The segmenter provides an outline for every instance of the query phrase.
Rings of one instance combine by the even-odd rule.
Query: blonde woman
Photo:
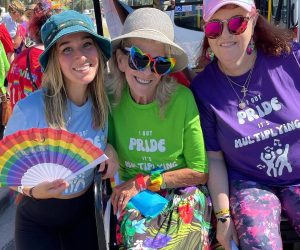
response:
[[[95,32],[93,23],[90,18],[75,11],[67,11],[61,14],[54,15],[48,19],[41,29],[41,35],[45,48],[40,58],[41,67],[45,71],[42,83],[42,88],[16,104],[11,118],[5,131],[6,136],[18,130],[36,127],[41,128],[48,127],[67,130],[77,134],[91,141],[97,146],[106,152],[109,157],[113,159],[111,148],[107,146],[107,121],[109,106],[108,99],[105,93],[103,83],[104,63],[110,57],[111,51],[110,41],[100,36]],[[98,249],[94,213],[94,205],[93,194],[91,186],[93,178],[89,176],[79,188],[67,188],[73,184],[60,179],[50,182],[44,182],[31,188],[25,187],[17,190],[22,193],[23,197],[18,207],[16,217],[16,227],[15,236],[17,249],[47,249],[51,250],[64,249]],[[104,178],[111,177],[118,166],[111,159],[101,165],[101,171],[107,163],[108,168]]]
[[[17,23],[17,28],[15,36],[11,39],[13,39],[13,43],[16,55],[19,55],[23,49],[24,49],[26,44],[26,40],[28,37],[27,30],[28,24],[28,20],[26,16],[25,15],[25,6],[21,1],[17,0],[12,0],[9,5],[8,8],[8,12],[11,17],[13,21]]]

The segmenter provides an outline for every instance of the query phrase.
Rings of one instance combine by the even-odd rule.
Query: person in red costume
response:
[[[42,26],[51,15],[52,15],[51,2],[46,0],[40,0],[37,4],[34,10],[34,13],[31,20],[30,20],[28,29],[30,38],[35,42],[35,45],[22,51],[20,55],[15,59],[11,65],[11,67],[7,77],[8,81],[8,85],[10,94],[10,100],[12,108],[13,108],[17,101],[27,96],[31,93],[38,89],[41,85],[42,73],[40,65],[38,60],[40,55],[44,50],[44,46],[41,40],[40,34],[40,30]]]

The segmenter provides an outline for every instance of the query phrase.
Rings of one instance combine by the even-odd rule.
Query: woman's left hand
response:
[[[119,167],[118,157],[116,152],[114,148],[109,144],[108,143],[104,152],[107,156],[109,159],[101,163],[98,171],[103,173],[102,179],[105,179],[114,177],[115,173],[118,171]]]
[[[36,199],[43,199],[56,198],[60,198],[61,194],[69,185],[69,183],[62,179],[58,179],[50,182],[46,181],[34,186],[31,191],[31,195],[27,195],[27,196],[31,196]]]
[[[118,210],[120,212],[125,209],[126,206],[130,199],[134,196],[139,192],[136,186],[136,183],[135,178],[133,178],[115,187],[111,197],[112,204],[114,209],[114,214],[117,214]]]

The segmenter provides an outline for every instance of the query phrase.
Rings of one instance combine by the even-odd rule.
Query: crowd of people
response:
[[[175,43],[173,23],[165,12],[154,8],[139,8],[126,17],[121,33],[109,40],[98,34],[89,16],[70,10],[56,14],[49,0],[41,0],[27,10],[19,0],[12,0],[8,9],[13,25],[7,20],[0,25],[1,95],[6,97],[13,109],[8,123],[2,123],[5,136],[24,129],[49,127],[77,133],[103,150],[109,158],[98,167],[104,180],[119,177],[110,197],[116,219],[116,240],[119,249],[212,249],[212,242],[216,239],[225,250],[229,250],[236,246],[241,250],[263,249],[282,250],[283,245],[280,233],[280,221],[283,213],[300,238],[300,131],[300,86],[297,78],[300,72],[300,44],[293,41],[293,34],[267,22],[257,9],[254,0],[203,0],[204,39],[198,61],[201,70],[189,84],[178,82],[177,74],[187,68],[188,58],[185,51]],[[41,183],[33,187],[11,187],[23,195],[17,207],[15,232],[16,248],[22,250],[47,249],[98,249],[97,228],[94,211],[92,179],[87,180],[81,189],[66,193],[69,183],[61,178],[54,181]]]

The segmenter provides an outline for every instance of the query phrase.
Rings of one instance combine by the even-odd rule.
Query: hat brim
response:
[[[78,25],[73,25],[75,26],[68,27],[64,29],[63,29],[55,36],[47,47],[41,55],[40,54],[39,61],[40,62],[42,69],[44,72],[47,66],[49,55],[49,53],[54,44],[61,38],[66,35],[72,34],[80,32],[85,32],[91,34],[95,41],[98,45],[102,52],[104,56],[104,58],[103,58],[105,62],[111,57],[111,53],[112,49],[110,40],[97,34],[96,34],[90,30],[82,26]]]
[[[126,34],[119,36],[111,40],[112,46],[112,50],[114,51],[119,48],[121,41],[125,39],[136,38],[140,38],[152,40],[163,43],[163,44],[168,45],[170,46],[171,52],[171,56],[175,58],[176,59],[176,63],[174,67],[172,72],[175,72],[183,70],[188,64],[188,58],[184,50],[178,45],[169,39],[163,34],[154,30],[153,30],[139,29],[141,30],[136,30]]]
[[[247,3],[239,1],[233,0],[222,0],[224,1],[219,1],[219,3],[214,5],[209,11],[209,13],[203,15],[203,19],[205,22],[209,21],[214,14],[222,7],[229,4],[233,4],[238,6],[244,9],[249,12],[251,12],[254,7],[255,10],[255,5],[254,5]]]

